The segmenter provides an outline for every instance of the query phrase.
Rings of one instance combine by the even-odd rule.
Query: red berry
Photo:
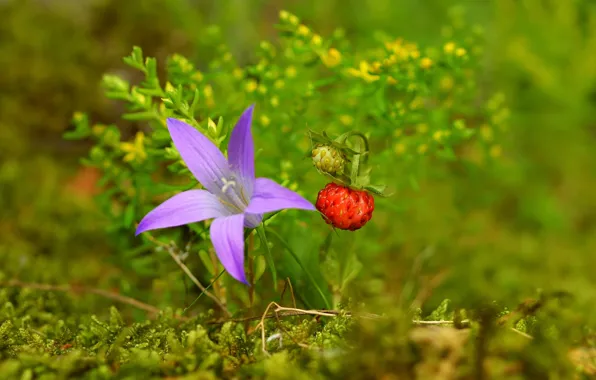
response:
[[[361,190],[356,190],[333,183],[328,183],[318,194],[316,207],[323,215],[326,222],[340,229],[353,231],[361,228],[372,218],[372,214],[374,210],[374,198],[368,192]]]

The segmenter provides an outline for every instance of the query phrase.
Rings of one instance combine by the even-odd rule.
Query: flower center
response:
[[[229,180],[225,179],[227,178],[223,178],[221,179],[224,184],[224,185],[222,188],[222,192],[225,194],[230,187],[232,187],[236,186],[236,183],[233,179]]]
[[[221,193],[219,197],[220,202],[226,206],[230,211],[237,213],[242,213],[247,206],[248,208],[248,200],[245,195],[243,186],[237,183],[234,176],[229,177],[231,178],[221,178],[221,183],[223,184],[221,187]]]

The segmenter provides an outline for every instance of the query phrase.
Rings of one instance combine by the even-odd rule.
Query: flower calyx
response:
[[[370,180],[371,167],[368,165],[369,149],[368,138],[360,132],[356,131],[351,131],[343,134],[334,139],[330,138],[324,131],[321,133],[310,130],[309,135],[312,143],[314,147],[311,153],[312,160],[319,172],[336,182],[355,190],[364,190],[382,197],[386,197],[392,195],[385,192],[386,186],[372,184]],[[357,144],[348,143],[348,139],[357,137],[359,141]]]

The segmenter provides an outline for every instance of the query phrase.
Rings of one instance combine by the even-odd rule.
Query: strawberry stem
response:
[[[368,180],[361,178],[362,170],[362,166],[366,165],[367,161],[368,161],[369,145],[367,137],[363,133],[356,131],[351,131],[344,134],[336,141],[343,145],[347,139],[351,137],[358,137],[360,141],[356,150],[359,153],[354,155],[352,159],[350,180],[351,184],[359,186],[363,184],[363,182],[368,183]]]

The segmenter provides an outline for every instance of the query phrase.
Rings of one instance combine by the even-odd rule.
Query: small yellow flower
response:
[[[255,80],[251,80],[246,83],[245,88],[247,92],[254,92],[258,87],[258,85],[256,81]]]
[[[388,58],[383,59],[383,65],[386,67],[390,67],[397,63],[397,57],[395,54],[391,54]]]
[[[294,66],[290,66],[286,68],[285,74],[288,78],[292,78],[296,76],[297,75],[297,71],[295,67]]]
[[[266,94],[267,92],[267,88],[262,84],[260,84],[257,89],[257,91],[261,94]]]
[[[204,88],[203,93],[206,98],[212,98],[213,96],[213,89],[211,85],[206,85]]]
[[[297,25],[299,24],[299,20],[298,17],[292,14],[290,14],[288,18],[288,21],[293,25]]]
[[[420,64],[421,68],[425,69],[429,69],[432,65],[433,63],[431,59],[427,57],[425,57],[420,60]]]
[[[441,89],[444,91],[448,91],[452,89],[454,85],[454,81],[453,77],[447,75],[443,77],[442,77],[439,84]]]
[[[425,144],[421,144],[423,145],[418,146],[417,150],[419,154],[424,154],[428,150],[428,146]]]
[[[138,132],[135,137],[134,142],[123,142],[120,144],[120,148],[125,154],[123,161],[128,162],[134,161],[141,162],[147,158],[147,155],[144,148],[144,140],[145,136],[142,132]]]
[[[341,61],[341,57],[342,58],[341,54],[338,50],[334,48],[330,48],[327,52],[322,54],[321,58],[325,66],[326,66],[330,68],[337,66]]]
[[[371,68],[368,62],[364,61],[360,61],[359,69],[352,68],[348,68],[346,71],[347,74],[352,76],[361,78],[369,83],[377,80],[381,77],[377,75],[372,75],[370,72]]]
[[[455,55],[458,57],[462,57],[466,55],[467,53],[466,49],[462,48],[457,48],[455,51]]]
[[[236,68],[233,70],[233,74],[234,78],[239,79],[241,79],[243,76],[243,70],[240,68]]]
[[[205,98],[205,102],[208,108],[209,107],[213,107],[215,103],[214,101],[213,94],[213,87],[212,89],[211,85],[206,85],[204,88],[203,93]]]
[[[397,84],[397,80],[391,76],[387,77],[387,82],[389,85],[393,85]]]
[[[279,104],[279,98],[277,96],[273,96],[270,100],[270,105],[271,103],[272,107],[277,107]]]
[[[416,131],[420,134],[425,134],[428,130],[428,125],[424,123],[421,123],[416,126]]]
[[[443,131],[435,131],[433,134],[433,139],[438,142],[441,142],[443,139],[444,135]]]
[[[281,10],[279,13],[279,18],[284,21],[288,20],[289,16],[290,16],[289,12],[285,11],[286,10]]]
[[[99,136],[104,133],[105,129],[106,131],[106,126],[101,124],[97,124],[92,127],[92,132],[95,136]]]
[[[77,111],[78,112],[74,112],[73,116],[73,120],[78,123],[79,122],[80,122],[85,119],[85,114],[81,112]]]
[[[316,34],[314,34],[311,40],[311,43],[315,46],[320,46],[322,43],[322,39],[320,35]]]
[[[395,145],[394,150],[397,155],[401,155],[401,154],[405,153],[406,149],[406,147],[403,143],[399,143]]]
[[[456,47],[455,43],[453,42],[449,42],[444,45],[443,49],[446,54],[451,54],[455,51]]]
[[[137,104],[145,104],[146,98],[144,95],[134,90],[133,90],[131,94]]]
[[[412,110],[418,109],[422,107],[424,104],[424,100],[422,97],[418,96],[416,96],[409,105],[409,108]]]
[[[193,73],[192,78],[194,80],[198,82],[200,82],[202,81],[204,77],[202,73],[198,71],[197,71]]]
[[[281,89],[285,86],[285,82],[283,80],[279,79],[274,82],[274,87],[277,89]]]
[[[485,141],[491,141],[493,138],[493,132],[489,125],[485,124],[480,127],[480,134]]]
[[[500,145],[492,145],[489,151],[489,155],[494,158],[500,157],[502,154],[502,149]]]
[[[266,127],[267,126],[270,124],[270,119],[266,115],[262,115],[260,118],[260,123],[264,126]]]
[[[352,125],[354,120],[353,121],[353,117],[349,115],[341,115],[339,118],[340,122],[346,126]]]
[[[309,35],[310,33],[310,29],[306,26],[304,24],[300,24],[297,31],[298,34],[305,37]]]

